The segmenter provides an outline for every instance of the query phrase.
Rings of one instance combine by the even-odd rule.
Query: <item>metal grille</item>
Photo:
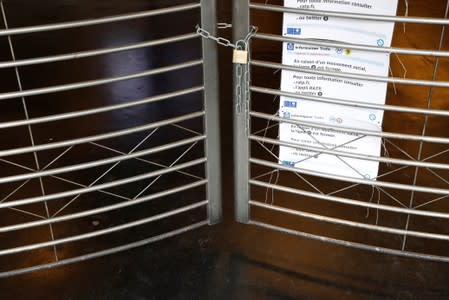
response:
[[[163,7],[156,3],[148,3],[144,10],[126,14],[40,25],[17,25],[29,11],[39,15],[39,6],[13,11],[14,2],[4,3],[0,1],[3,27],[0,31],[3,55],[0,65],[3,87],[0,94],[1,129],[0,173],[0,278],[76,262],[137,247],[221,221],[219,138],[216,51],[213,41],[202,41],[194,31],[197,23],[210,32],[215,33],[215,2],[207,0],[199,2],[165,1]]]
[[[448,92],[449,82],[447,25],[448,1],[432,1],[432,5],[425,1],[400,1],[399,17],[315,11],[285,8],[282,1],[258,1],[234,1],[234,40],[244,39],[251,25],[259,26],[259,31],[252,40],[250,68],[251,79],[248,89],[242,88],[235,101],[246,97],[245,93],[251,93],[251,103],[247,103],[248,109],[235,115],[236,197],[236,217],[238,221],[297,236],[355,248],[396,255],[449,262],[447,253],[449,236],[447,221],[449,217],[449,178]],[[279,123],[284,122],[303,128],[321,128],[331,131],[337,130],[331,126],[283,118],[278,114],[279,96],[283,96],[354,107],[382,109],[385,113],[382,132],[344,128],[337,129],[352,134],[356,137],[373,136],[381,137],[383,142],[382,157],[374,157],[349,152],[340,147],[325,148],[279,141]],[[396,22],[393,47],[376,47],[319,40],[309,40],[283,37],[280,33],[282,16],[284,12],[367,20]],[[392,76],[386,78],[291,67],[280,63],[282,42],[299,42],[308,45],[391,53]],[[342,78],[359,79],[389,83],[386,105],[365,104],[361,102],[315,96],[304,96],[280,91],[279,74],[281,69]],[[379,176],[375,180],[346,177],[296,168],[279,164],[279,145],[311,151],[313,155],[329,154],[341,159],[351,158],[380,162]],[[235,85],[246,85],[249,79],[234,75]],[[413,13],[422,15],[416,17],[406,17],[408,9]]]

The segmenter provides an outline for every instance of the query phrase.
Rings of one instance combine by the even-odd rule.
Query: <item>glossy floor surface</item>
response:
[[[232,98],[230,49],[220,48],[220,66],[224,220],[221,224],[192,231],[179,236],[129,251],[84,262],[0,280],[0,299],[445,299],[449,298],[449,264],[366,252],[303,239],[236,223],[233,216],[232,170]],[[22,83],[26,89],[130,73],[198,57],[200,46],[198,41],[193,41],[185,47],[165,47],[142,51],[130,51],[105,57],[53,64],[39,68],[27,67],[21,69]],[[184,31],[161,17],[150,22],[140,21],[68,31],[13,38],[17,57],[24,58],[113,46],[161,37],[153,28],[163,28],[165,33],[176,34]],[[151,80],[141,79],[117,84],[110,88],[97,88],[33,98],[28,111],[34,117],[80,109],[93,105],[104,105],[103,99],[116,103],[200,84],[201,69],[193,69],[177,75],[180,80],[162,76]],[[156,8],[161,5],[167,5],[167,1],[74,1],[70,0],[48,1],[10,0],[4,2],[10,28],[21,26],[97,17]],[[143,109],[131,109],[120,113],[78,121],[58,123],[54,126],[34,127],[37,144],[146,124],[159,119],[193,111],[201,107],[193,98],[186,98],[183,105],[148,106]],[[159,208],[149,205],[143,210],[132,210],[123,215],[118,213],[107,218],[90,218],[85,222],[56,228],[55,234],[69,233],[78,234],[98,226],[107,226],[145,216],[148,211],[157,212]],[[143,232],[132,232],[117,236],[76,244],[58,249],[61,256],[89,250],[94,252],[97,246],[114,245],[138,239]],[[95,147],[85,147],[73,152],[63,161],[63,165],[80,162],[86,157],[98,159],[111,156]],[[12,130],[0,137],[2,149],[27,145],[30,141],[15,138],[28,133]],[[129,176],[154,170],[141,164],[129,164],[109,175],[108,180],[125,175]],[[1,121],[24,118],[16,100],[2,104]],[[126,152],[146,136],[141,135],[111,142],[106,146]],[[18,90],[15,74],[10,70],[1,74],[0,92]],[[422,70],[433,63],[409,61],[407,65],[410,76],[419,78]],[[74,212],[85,209],[93,199],[101,203],[108,201],[97,194],[94,198],[82,199],[68,209]],[[219,1],[219,21],[230,22],[231,17],[229,1]],[[50,250],[19,258],[32,264],[54,254]],[[11,60],[7,39],[3,37],[0,41],[1,61]],[[70,181],[80,180],[87,186],[99,174],[86,171]],[[178,21],[193,27],[199,18],[196,14],[178,15]],[[273,57],[279,51],[262,44],[258,58]],[[267,31],[280,25],[279,20],[270,22],[268,17],[257,19]],[[129,186],[116,192],[132,198],[142,186]],[[425,34],[416,39],[436,47],[438,36]],[[15,236],[1,236],[2,249],[15,245]],[[145,227],[146,233],[156,233],[171,228],[171,224],[163,223],[160,228]],[[45,183],[54,193],[67,187],[60,187],[61,181],[49,181]],[[169,164],[178,153],[154,158],[159,163]],[[33,166],[33,156],[13,157],[27,166]],[[426,15],[426,5],[416,5],[411,15]],[[32,195],[39,187],[35,181],[20,197]],[[50,162],[59,152],[50,152],[39,157],[42,161]],[[170,137],[172,131],[163,131],[154,139],[161,142]],[[171,202],[190,203],[185,194],[181,199],[170,197]],[[200,220],[205,211],[200,211],[186,219]],[[392,120],[389,125],[392,132],[403,125]],[[2,261],[2,266],[16,266],[14,259]],[[436,251],[445,255],[449,249],[446,243]],[[41,232],[30,232],[26,238],[32,241]],[[2,164],[2,172],[12,175],[16,173]],[[64,203],[49,208],[50,212],[58,212]],[[254,80],[263,82],[266,74],[261,72]],[[410,41],[398,40],[399,46],[407,46]],[[269,215],[262,216],[273,221],[280,216]],[[447,125],[441,124],[440,132],[447,132]],[[202,149],[193,150],[193,156],[199,155]],[[3,217],[2,224],[9,224],[11,220]],[[439,5],[429,6],[429,15],[433,15],[432,9]],[[230,32],[225,30],[220,33],[229,38]],[[11,187],[0,191],[4,197]],[[447,73],[447,60],[441,72]],[[187,220],[180,218],[175,221],[184,224]],[[7,215],[17,221],[18,215]],[[193,122],[190,128],[201,127]],[[80,102],[79,99],[88,100],[88,104]],[[187,1],[169,1],[174,4]],[[162,182],[166,187],[171,182]],[[198,196],[205,192],[198,190]]]

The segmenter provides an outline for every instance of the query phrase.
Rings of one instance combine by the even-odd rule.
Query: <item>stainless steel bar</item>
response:
[[[249,223],[250,207],[248,203],[250,192],[248,182],[250,175],[250,171],[248,161],[250,154],[250,146],[246,130],[249,120],[246,110],[240,112],[234,111],[233,129],[234,171],[234,197],[235,215],[236,221],[243,223]],[[233,37],[234,43],[240,40],[244,40],[248,33],[250,28],[249,7],[249,0],[233,0]],[[241,101],[247,97],[247,92],[245,88],[246,84],[245,76],[239,76],[239,66],[233,64],[233,77],[234,87],[241,86],[240,91],[234,91],[233,107],[239,107]]]
[[[420,259],[439,262],[449,262],[449,257],[426,254],[404,251],[382,247],[375,246],[347,241],[316,235],[285,228],[256,221],[250,221],[250,224],[263,228],[279,232],[290,235],[304,238],[323,242],[337,245],[361,250],[365,250],[382,254],[387,254],[411,258]]]
[[[84,187],[79,189],[71,190],[63,192],[44,195],[46,196],[28,198],[0,203],[0,209],[9,207],[13,207],[26,205],[45,201],[49,201],[72,196],[101,190],[119,186],[155,177],[198,165],[205,163],[208,160],[205,158],[201,158],[195,160],[180,164],[173,167],[169,167],[159,170],[139,175],[105,183],[97,185],[90,187]]]
[[[50,31],[96,25],[116,22],[132,20],[136,19],[156,16],[165,14],[185,11],[195,9],[200,7],[200,5],[197,1],[192,3],[183,5],[179,5],[165,8],[151,10],[135,13],[112,16],[100,18],[82,20],[76,21],[42,25],[22,27],[20,28],[15,28],[0,30],[0,36],[9,36],[13,35],[33,33],[35,32]]]
[[[124,224],[116,226],[101,230],[94,231],[89,233],[69,237],[47,242],[38,243],[30,245],[23,246],[12,248],[0,250],[0,256],[2,256],[20,253],[59,245],[73,242],[92,238],[124,230],[143,225],[183,213],[189,211],[202,207],[207,205],[208,201],[203,201],[197,203],[186,206],[164,213],[156,215]]]
[[[166,168],[168,166],[167,165],[159,163],[146,159],[140,158],[136,158],[136,160],[143,162],[150,165]],[[115,153],[123,155],[127,153],[108,147],[98,143],[92,142],[91,144],[96,146],[110,151]],[[178,171],[177,173],[188,176],[189,177],[195,179],[203,179],[202,177],[195,175],[191,173],[182,171]]]
[[[122,136],[143,131],[169,125],[180,122],[204,116],[204,111],[200,112],[197,112],[165,120],[152,123],[145,125],[109,133],[92,136],[76,139],[59,142],[38,145],[34,147],[25,147],[14,149],[4,150],[0,151],[0,157],[6,156],[46,150],[75,145]]]
[[[17,67],[26,66],[49,63],[85,58],[115,53],[143,48],[172,43],[183,41],[191,39],[198,38],[198,35],[195,33],[189,33],[172,37],[149,41],[128,45],[104,49],[101,49],[86,51],[56,55],[44,57],[32,58],[18,60],[12,61],[6,61],[0,62],[0,69],[5,68]]]
[[[159,95],[132,101],[120,104],[113,105],[96,108],[60,114],[47,116],[43,117],[34,118],[26,120],[21,120],[5,122],[0,123],[0,129],[10,128],[14,127],[39,124],[63,120],[96,114],[113,111],[136,106],[160,101],[169,99],[194,93],[202,91],[205,88],[202,86],[195,87]]]
[[[298,120],[288,119],[282,118],[264,113],[256,112],[251,111],[250,114],[251,116],[264,119],[292,124],[302,126],[308,127],[325,129],[338,132],[343,132],[356,134],[361,135],[370,136],[374,136],[387,138],[407,140],[412,141],[435,143],[444,144],[449,144],[449,138],[439,137],[423,136],[404,134],[393,133],[387,132],[381,132],[365,130],[356,129],[352,129],[344,127],[334,127],[312,122],[306,122]]]
[[[281,146],[297,149],[302,149],[313,152],[316,152],[320,154],[326,154],[345,157],[378,162],[409,166],[440,169],[449,170],[449,164],[436,163],[416,161],[375,156],[335,150],[317,147],[294,143],[291,143],[273,139],[259,136],[255,135],[251,135],[250,140]],[[312,157],[316,155],[311,155]],[[338,146],[335,148],[339,148]]]
[[[193,143],[185,150],[173,161],[167,166],[170,167],[171,167],[175,165],[185,156],[196,146],[198,145],[198,142],[194,142],[196,143]],[[133,197],[132,198],[133,200],[138,198],[143,194],[159,180],[162,176],[159,176],[154,179],[142,189]]]
[[[268,167],[275,168],[286,171],[295,172],[299,172],[306,175],[319,177],[334,180],[355,183],[363,184],[371,186],[376,186],[401,190],[412,191],[427,193],[432,193],[441,195],[445,195],[449,194],[449,189],[427,187],[402,184],[364,179],[337,175],[326,173],[307,170],[294,167],[290,167],[275,163],[267,161],[254,158],[250,158],[250,162],[256,164]]]
[[[406,234],[413,237],[436,240],[449,241],[449,235],[438,234],[434,233],[415,231],[410,231],[389,227],[374,225],[352,221],[320,215],[291,209],[274,205],[267,204],[257,201],[251,200],[250,204],[257,207],[262,208],[273,211],[296,216],[313,220],[332,224],[373,231],[397,235],[401,235]]]
[[[341,12],[336,12],[315,10],[305,9],[291,8],[282,6],[266,4],[261,4],[250,2],[250,8],[253,9],[262,10],[275,12],[286,13],[292,13],[309,15],[322,16],[334,17],[347,18],[361,20],[379,21],[386,22],[393,22],[410,23],[432,25],[449,25],[449,20],[441,18],[408,17],[398,16],[379,15],[365,14],[361,14]]]
[[[123,161],[135,158],[153,154],[186,145],[198,142],[204,140],[206,136],[198,136],[162,145],[148,149],[124,155],[117,156],[105,159],[72,165],[48,170],[38,171],[30,173],[10,176],[0,177],[0,184],[8,183],[18,181],[36,178],[40,178],[46,176],[55,175],[59,174],[72,172],[100,166]]]
[[[0,93],[0,100],[23,97],[27,97],[32,96],[46,94],[91,87],[113,83],[126,80],[155,75],[187,68],[198,66],[202,64],[202,60],[194,60],[182,63],[150,70],[142,72],[135,73],[128,75],[110,78],[93,80],[89,81],[60,85],[56,86],[33,89],[29,90],[12,92]]]
[[[436,81],[438,74],[440,66],[440,58],[437,58],[435,62],[434,69],[432,75],[432,80]],[[429,124],[429,117],[430,116],[426,115],[424,121],[421,136],[425,136],[429,130],[428,126]],[[445,40],[446,26],[443,26],[440,34],[439,49],[442,49]],[[427,108],[432,107],[433,102],[434,88],[430,88],[428,95]],[[422,141],[419,146],[418,151],[417,159],[421,161],[423,153],[424,144]],[[416,195],[414,191],[412,191],[409,202],[409,208],[413,208]],[[420,170],[417,166],[414,173],[413,182],[414,186],[418,182],[418,178]],[[408,236],[406,233],[403,237],[402,246],[402,250],[405,250]],[[412,216],[408,214],[405,226],[406,232],[409,228],[411,217]],[[447,0],[446,3],[445,15],[443,16],[447,19],[449,12],[449,0]]]
[[[147,245],[151,243],[176,236],[202,227],[208,225],[208,220],[199,222],[165,233],[156,236],[120,246],[84,255],[76,257],[60,260],[58,262],[54,262],[10,271],[0,272],[0,279],[29,273],[68,265],[75,263],[82,262],[92,259],[101,257],[129,250],[139,247]]]
[[[160,192],[135,199],[133,201],[121,202],[117,204],[107,206],[95,209],[83,211],[81,212],[42,220],[24,223],[17,224],[8,226],[0,227],[0,233],[22,230],[24,229],[67,221],[87,217],[93,215],[101,214],[107,212],[114,210],[121,209],[144,203],[164,197],[192,189],[207,184],[208,180],[202,180],[196,182]]]
[[[205,146],[205,150],[208,161],[206,165],[206,175],[209,183],[207,187],[207,192],[209,201],[208,208],[208,218],[211,225],[221,222],[223,218],[222,207],[221,161],[220,120],[220,113],[218,64],[217,45],[214,40],[206,39],[202,39],[203,65],[204,99],[204,105],[206,113],[204,120],[204,130],[206,135]],[[217,32],[216,5],[216,0],[201,0],[201,20],[202,28],[214,36]]]
[[[19,90],[21,93],[23,90],[21,76],[18,67],[15,67],[14,70]],[[9,27],[5,9],[2,1],[0,0],[1,11],[6,31]],[[21,100],[24,113],[26,119],[29,119],[28,104],[24,96],[21,96]],[[13,62],[16,58],[14,47],[11,36],[8,36],[7,38],[10,50],[10,52]],[[27,127],[31,146],[34,147],[35,143],[34,133],[32,128],[29,124]],[[36,170],[41,170],[39,158],[36,152],[33,152],[33,156]],[[41,195],[46,196],[46,190],[42,178],[38,178]],[[53,227],[50,223],[48,226],[50,236],[53,241],[55,238]],[[43,205],[47,218],[51,217],[50,216],[49,210],[47,202],[44,202]],[[58,252],[56,247],[53,247],[53,251],[54,255],[56,261],[58,261]]]
[[[113,164],[113,165],[108,167],[106,171],[103,172],[92,181],[89,183],[88,187],[92,187],[93,186],[99,181],[107,175],[119,165],[123,161],[118,161]],[[159,129],[160,128],[155,128],[145,135],[145,137],[132,147],[133,148],[124,155],[126,155],[131,154],[136,151],[139,147],[154,135]],[[52,213],[51,218],[55,217],[67,208],[78,199],[82,195],[76,195],[76,196],[72,198],[61,207],[55,212]]]
[[[295,38],[285,37],[278,35],[258,33],[253,38],[273,41],[282,42],[289,42],[298,43],[306,45],[319,46],[339,48],[347,48],[355,50],[368,51],[372,52],[409,55],[425,56],[444,57],[449,57],[449,51],[424,50],[418,49],[411,49],[388,47],[367,46],[365,45],[344,43],[340,42],[333,42],[320,40],[316,40]]]
[[[356,107],[376,109],[404,113],[409,113],[424,114],[428,115],[437,116],[449,117],[449,111],[445,110],[433,109],[424,109],[412,107],[397,106],[389,105],[385,105],[362,102],[352,101],[342,99],[330,98],[314,96],[303,95],[295,93],[286,92],[275,89],[268,88],[255,86],[251,86],[250,88],[253,92],[272,95],[275,96],[283,96],[291,98],[301,99],[320,102],[334,104]]]
[[[365,208],[376,209],[402,214],[409,214],[418,216],[429,217],[444,219],[449,219],[449,213],[444,213],[412,209],[372,203],[368,201],[364,201],[356,200],[340,197],[333,196],[291,188],[283,186],[277,185],[272,184],[261,181],[254,180],[250,180],[250,184],[264,188],[268,188],[287,193],[302,196],[308,197],[320,200],[328,201],[341,204],[361,207]]]
[[[340,78],[363,80],[375,82],[382,82],[398,84],[421,86],[430,87],[449,88],[449,82],[442,81],[424,80],[408,79],[392,77],[384,77],[367,75],[353,74],[355,73],[332,72],[316,70],[310,68],[306,68],[286,65],[278,63],[256,60],[251,60],[251,65],[260,67],[269,68],[276,70],[280,69],[311,74]]]

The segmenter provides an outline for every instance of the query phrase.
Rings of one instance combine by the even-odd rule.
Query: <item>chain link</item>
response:
[[[249,63],[245,64],[237,64],[235,71],[236,75],[235,91],[236,95],[236,105],[235,109],[237,114],[244,113],[246,117],[245,120],[245,131],[246,135],[249,135],[249,127],[250,118],[249,120],[250,102],[250,80],[251,82],[250,74]],[[222,37],[216,37],[206,30],[205,30],[198,25],[196,28],[196,33],[206,39],[211,39],[220,45],[238,50],[248,51],[248,45],[250,40],[257,32],[258,28],[254,26],[251,27],[245,38],[234,43],[227,39]],[[222,23],[218,23],[216,28],[222,29],[231,28],[233,24]],[[245,92],[245,99],[243,99],[243,92]],[[248,63],[250,59],[248,56]]]
[[[237,49],[237,46],[227,39],[226,38],[213,36],[211,33],[197,25],[196,30],[197,28],[196,33],[202,37],[206,39],[210,39],[215,41],[218,44],[226,47],[230,47],[236,49]]]

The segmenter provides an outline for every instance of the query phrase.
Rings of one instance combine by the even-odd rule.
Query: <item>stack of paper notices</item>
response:
[[[321,153],[313,150],[315,148],[351,153],[358,155],[379,157],[381,153],[381,138],[306,126],[300,126],[282,122],[280,126],[280,141],[297,144],[304,148],[280,147],[279,159],[280,163],[302,169],[336,175],[374,180],[378,176],[379,162]],[[385,22],[284,13],[283,36],[312,40],[325,40],[381,47],[390,47],[395,22]],[[387,77],[389,70],[390,54],[339,48],[324,47],[285,42],[283,46],[283,64],[320,71]],[[284,70],[281,76],[281,91],[309,96],[339,99],[359,103],[385,104],[387,83],[378,81],[370,81]],[[308,123],[317,123],[326,127],[341,127],[360,130],[381,131],[384,111],[380,110],[286,97],[280,97],[280,116]],[[338,12],[377,15],[396,15],[398,0],[285,0],[285,7]]]

